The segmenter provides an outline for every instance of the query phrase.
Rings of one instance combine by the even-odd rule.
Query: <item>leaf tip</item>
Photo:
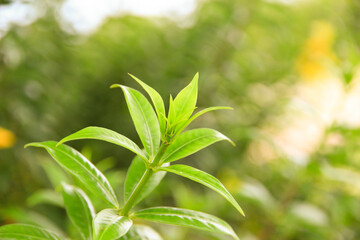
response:
[[[238,210],[243,217],[247,217],[246,216],[243,210],[240,206],[238,206]]]
[[[234,143],[231,139],[227,138],[228,141],[235,147],[236,146],[235,141]]]
[[[199,72],[197,72],[194,77],[192,81],[193,82],[195,83],[195,88],[197,88],[199,76]]]
[[[31,142],[33,143],[29,143],[25,145],[24,144],[24,148],[33,147],[38,147],[39,146],[37,142]]]
[[[123,85],[119,84],[113,84],[113,86],[112,84],[110,88],[121,88],[125,94],[127,91],[127,87]]]
[[[127,74],[132,78],[138,83],[143,86],[144,83],[139,79],[133,75],[129,73]]]
[[[221,140],[226,140],[227,141],[234,146],[236,146],[236,145],[231,139],[219,132],[217,132],[218,136]]]
[[[113,84],[109,87],[112,88],[117,88],[122,86],[119,84]]]
[[[57,143],[55,147],[57,147],[62,144],[70,140],[68,140],[69,138],[69,136],[66,137],[62,139]]]

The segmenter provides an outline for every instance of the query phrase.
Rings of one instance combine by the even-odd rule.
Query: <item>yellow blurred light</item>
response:
[[[241,179],[238,178],[236,174],[236,171],[233,170],[235,169],[223,168],[219,173],[217,177],[224,185],[230,192],[238,192],[241,187],[242,183]]]
[[[15,134],[9,130],[8,130],[4,128],[0,127],[0,149],[6,148],[10,148],[11,147],[15,144],[16,138]]]
[[[296,63],[296,67],[302,79],[307,81],[320,80],[330,74],[329,69],[329,63],[332,63],[336,61],[336,57],[332,50],[332,46],[334,41],[335,31],[334,27],[330,23],[323,21],[317,21],[312,24],[311,28],[311,32],[309,37],[305,43],[304,48],[302,52],[298,58]]]

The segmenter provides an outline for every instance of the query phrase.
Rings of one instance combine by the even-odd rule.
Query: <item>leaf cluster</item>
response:
[[[70,219],[80,232],[83,239],[107,240],[116,239],[130,239],[126,236],[132,233],[128,230],[136,228],[137,236],[143,235],[142,239],[159,239],[152,232],[133,224],[137,219],[189,227],[221,234],[226,234],[238,239],[230,225],[215,216],[191,210],[164,206],[132,211],[133,207],[150,194],[162,180],[167,172],[173,173],[195,181],[217,192],[232,204],[240,213],[244,214],[240,206],[229,192],[218,179],[198,169],[185,165],[177,164],[169,165],[174,161],[184,158],[218,141],[226,140],[233,144],[231,140],[216,130],[207,128],[201,128],[184,131],[187,126],[198,117],[207,112],[220,109],[231,109],[227,107],[211,107],[193,114],[196,107],[198,91],[198,73],[193,79],[174,99],[170,96],[169,110],[166,114],[164,103],[159,93],[139,79],[131,75],[143,88],[150,97],[152,105],[143,94],[132,88],[116,84],[110,87],[115,88],[121,88],[125,97],[133,123],[141,141],[142,148],[130,139],[114,131],[99,127],[87,127],[64,138],[58,142],[51,141],[31,143],[26,146],[43,147],[59,165],[82,183],[85,188],[106,203],[109,207],[96,213],[91,201],[85,192],[79,187],[62,183],[62,194],[65,208]],[[82,154],[64,143],[69,141],[82,139],[95,139],[115,144],[125,148],[136,154],[128,170],[124,188],[124,206],[120,205],[114,190],[105,176],[95,165]],[[42,228],[23,224],[1,226],[0,231],[0,239],[64,239],[62,236]]]

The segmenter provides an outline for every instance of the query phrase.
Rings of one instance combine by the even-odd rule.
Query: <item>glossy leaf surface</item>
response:
[[[139,157],[135,157],[132,162],[131,166],[129,167],[125,182],[125,191],[124,193],[125,201],[127,201],[132,193],[145,172],[146,168],[144,163]],[[142,191],[141,192],[135,203],[136,204],[142,200],[154,190],[162,180],[166,173],[164,172],[157,172],[152,175]]]
[[[90,200],[86,194],[81,189],[67,184],[63,184],[62,193],[64,201],[66,211],[68,216],[73,223],[78,229],[82,235],[83,239],[87,239],[92,240],[92,222],[95,215],[95,211],[93,206]]]
[[[32,143],[25,146],[41,147],[46,149],[55,161],[61,166],[75,177],[79,179],[89,190],[115,207],[118,208],[118,202],[115,194],[107,179],[105,177],[92,163],[76,150],[64,144],[57,146],[57,142],[51,141],[46,142]]]
[[[233,197],[219,180],[211,175],[207,173],[192,167],[184,165],[171,165],[173,166],[163,167],[159,168],[159,170],[171,172],[178,175],[182,176],[197,182],[206,186],[212,189],[220,194],[226,199],[243,215],[245,214],[239,205]]]
[[[61,240],[65,239],[55,233],[52,232],[37,226],[30,225],[24,224],[12,224],[8,225],[5,225],[0,227],[0,239],[5,240]]]
[[[62,139],[58,144],[64,143],[68,141],[83,139],[93,139],[100,140],[112,143],[123,147],[131,151],[140,156],[145,160],[148,160],[143,152],[133,141],[126,137],[114,131],[105,128],[99,127],[87,127],[83,129]]]
[[[228,138],[219,132],[215,130],[206,128],[201,128],[199,129],[195,129],[187,131],[181,134],[176,138],[174,142],[170,144],[162,158],[161,162],[171,162],[183,158],[196,152],[214,143],[219,141],[226,140],[232,143],[232,141]]]
[[[144,225],[140,225],[136,224],[138,225],[133,225],[126,235],[120,238],[120,240],[163,240],[163,239],[155,230],[148,226]]]
[[[238,239],[232,228],[224,221],[216,217],[209,214],[204,213],[186,209],[175,208],[169,207],[155,207],[141,210],[133,214],[134,217],[151,221],[163,223],[188,227],[199,229],[212,232],[231,235],[236,239]]]
[[[144,147],[150,158],[154,156],[159,148],[160,140],[160,136],[161,136],[159,123],[156,115],[151,105],[145,97],[139,92],[137,90],[120,85],[115,84],[111,87],[121,87],[124,93],[125,97],[134,125]]]
[[[126,234],[132,225],[132,221],[130,218],[118,215],[116,209],[104,209],[95,216],[94,223],[94,240],[112,240],[117,239]]]
[[[130,74],[129,75],[141,85],[148,94],[150,97],[155,107],[156,112],[158,117],[160,128],[161,134],[163,135],[165,131],[166,125],[166,120],[165,116],[166,116],[165,112],[165,108],[163,100],[159,93],[151,87],[136,77]]]

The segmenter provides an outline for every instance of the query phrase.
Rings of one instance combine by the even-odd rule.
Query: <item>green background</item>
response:
[[[145,18],[128,15],[110,18],[94,33],[87,35],[67,33],[57,22],[57,4],[43,4],[45,15],[28,26],[13,26],[0,40],[0,126],[14,132],[17,140],[11,148],[0,149],[0,225],[17,222],[35,223],[77,236],[57,198],[58,191],[43,195],[43,189],[58,189],[60,180],[73,181],[53,163],[44,151],[22,148],[27,143],[37,141],[58,140],[86,126],[100,126],[115,130],[141,144],[132,123],[121,91],[109,89],[111,84],[117,83],[141,89],[126,73],[133,74],[157,90],[168,104],[169,94],[174,95],[190,82],[196,72],[200,72],[198,109],[213,106],[231,106],[235,110],[214,112],[198,119],[191,127],[211,127],[220,131],[236,142],[236,148],[226,143],[219,143],[181,161],[204,170],[219,178],[236,198],[246,213],[245,219],[216,193],[188,180],[169,174],[161,184],[140,206],[145,207],[167,205],[208,212],[229,222],[242,240],[360,239],[360,178],[359,125],[349,125],[344,121],[333,118],[320,128],[320,137],[302,157],[282,151],[274,139],[278,132],[292,125],[293,119],[301,118],[299,111],[292,111],[291,103],[302,98],[299,88],[315,88],[325,92],[329,88],[327,79],[336,79],[339,87],[347,93],[356,85],[359,59],[360,29],[360,4],[355,0],[330,0],[296,1],[288,5],[273,1],[248,0],[200,1],[198,7],[185,24],[164,18]],[[92,141],[78,141],[69,143],[91,158],[108,176],[120,196],[123,182],[133,154],[114,145]],[[166,239],[224,239],[224,237],[177,227],[153,225]],[[294,138],[304,142],[301,131],[297,131]],[[359,111],[359,105],[353,105],[353,112]]]

